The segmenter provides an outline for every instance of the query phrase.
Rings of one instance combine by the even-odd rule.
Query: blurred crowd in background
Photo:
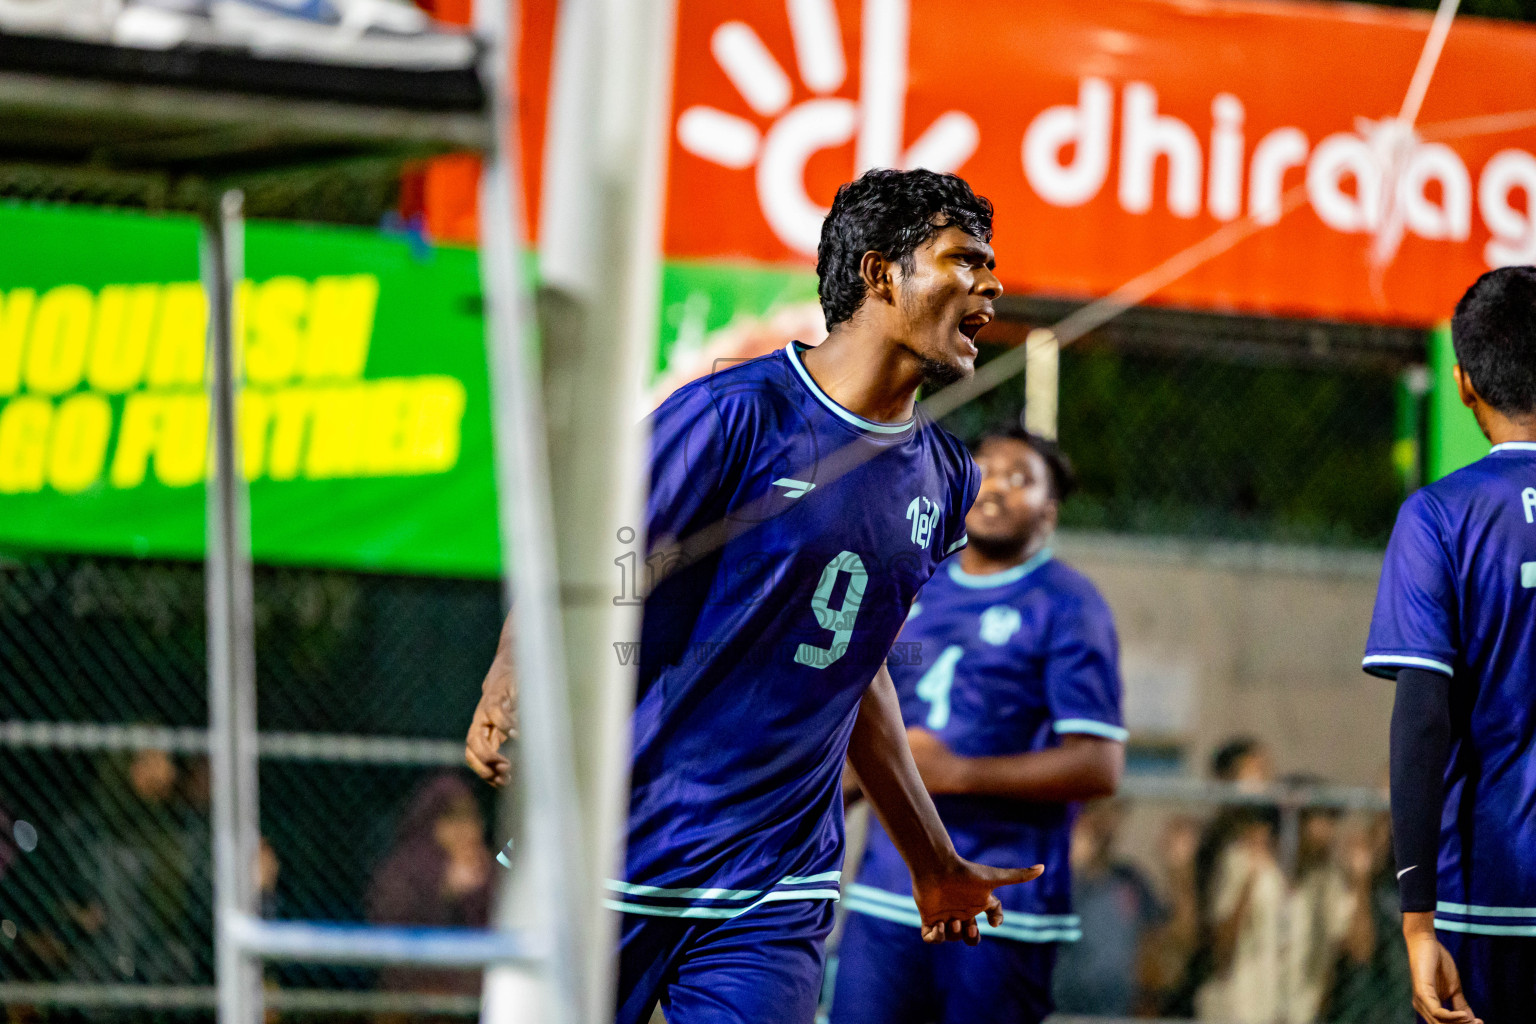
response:
[[[1230,805],[1207,814],[1176,806],[1159,806],[1162,825],[1153,845],[1134,857],[1120,848],[1128,802],[1111,798],[1083,807],[1073,832],[1074,903],[1082,922],[1082,941],[1062,945],[1055,993],[1062,1012],[1111,1016],[1185,1017],[1236,1024],[1303,1024],[1314,1021],[1366,1024],[1397,1019],[1406,982],[1388,818],[1385,812],[1353,813],[1318,807],[1300,809],[1292,870],[1286,870],[1278,809],[1266,804]],[[0,884],[33,898],[10,908],[0,980],[206,986],[212,979],[207,758],[143,749],[103,759],[95,788],[72,815],[42,828],[1,813]],[[355,895],[354,917],[381,924],[486,925],[498,871],[492,854],[484,794],[465,772],[429,771],[392,809],[393,837],[385,849],[354,848],[345,855],[367,862],[366,886]],[[1275,777],[1272,753],[1254,738],[1236,737],[1213,756],[1209,778],[1263,793],[1276,783],[1302,788],[1321,781],[1307,776]],[[476,996],[481,982],[475,971],[392,969],[352,972],[331,982],[386,991]],[[273,844],[263,837],[256,866],[265,916],[307,916],[303,893],[318,879],[291,878]],[[10,1020],[75,1020],[76,1013],[11,1005]],[[270,967],[269,985],[311,985],[315,979]],[[379,1020],[420,1019],[386,1013]]]
[[[0,885],[31,898],[7,906],[4,957],[0,957],[0,981],[136,984],[164,986],[207,985],[213,982],[211,847],[207,758],[147,748],[105,760],[95,789],[75,814],[40,827],[0,812]],[[367,884],[354,908],[357,917],[377,924],[482,927],[489,923],[497,870],[488,845],[488,818],[466,772],[451,770],[427,774],[397,809],[393,838],[387,849],[349,851],[367,864]],[[351,982],[386,991],[478,996],[482,985],[478,970],[388,968],[376,973],[352,972]],[[293,904],[304,887],[284,885],[282,860],[264,835],[257,854],[256,873],[263,917],[293,916]],[[10,1004],[7,1020],[74,1019],[77,1015]],[[281,968],[272,968],[268,980],[274,986],[291,980]]]
[[[1285,869],[1277,808],[1260,804],[1229,806],[1203,816],[1181,810],[1166,814],[1151,859],[1126,857],[1117,846],[1126,812],[1124,801],[1107,800],[1084,807],[1073,832],[1074,904],[1082,919],[1083,940],[1063,946],[1055,983],[1060,1011],[1119,1016],[1191,1017],[1214,1021],[1299,1024],[1310,1021],[1367,1022],[1398,1020],[1403,1013],[1393,994],[1407,991],[1407,961],[1402,941],[1389,818],[1385,811],[1347,814],[1330,807],[1303,807],[1299,812],[1293,870]],[[1323,781],[1303,774],[1276,779],[1270,751],[1256,739],[1238,736],[1222,746],[1212,758],[1210,779],[1260,791],[1279,783],[1300,789]]]

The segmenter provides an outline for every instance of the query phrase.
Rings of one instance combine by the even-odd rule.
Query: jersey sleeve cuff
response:
[[[1398,671],[1405,668],[1420,669],[1437,672],[1448,677],[1454,677],[1453,667],[1444,661],[1426,656],[1392,653],[1366,655],[1363,659],[1362,667],[1365,672],[1386,679],[1396,679]]]
[[[968,544],[968,533],[962,533],[959,538],[947,547],[944,552],[944,556],[946,557],[954,553],[964,547]]]
[[[1053,721],[1052,729],[1058,734],[1084,734],[1093,735],[1123,743],[1128,739],[1129,734],[1128,730],[1120,726],[1084,718],[1071,718]]]

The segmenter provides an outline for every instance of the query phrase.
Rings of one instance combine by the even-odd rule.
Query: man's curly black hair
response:
[[[976,195],[968,183],[956,175],[919,169],[907,171],[873,169],[840,187],[822,229],[818,250],[819,295],[828,330],[852,318],[865,299],[867,290],[859,268],[865,252],[874,251],[912,271],[914,251],[950,224],[983,241],[991,240],[993,207],[986,198]]]
[[[1536,413],[1536,266],[1508,266],[1481,275],[1457,303],[1452,321],[1452,338],[1456,359],[1480,396],[1495,409],[1509,417],[1524,418]]]

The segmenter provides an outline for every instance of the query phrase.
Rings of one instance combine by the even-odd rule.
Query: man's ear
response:
[[[860,263],[860,274],[869,295],[880,301],[890,304],[895,303],[894,264],[880,253],[872,250],[864,253]]]
[[[1452,371],[1460,400],[1466,407],[1475,411],[1482,400],[1472,384],[1469,377],[1460,365],[1455,364]]]

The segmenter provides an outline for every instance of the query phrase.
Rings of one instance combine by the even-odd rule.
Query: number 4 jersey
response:
[[[907,725],[929,729],[962,757],[1008,756],[1056,747],[1064,735],[1085,734],[1123,742],[1118,646],[1111,612],[1091,582],[1044,550],[1028,561],[997,574],[973,575],[963,571],[957,558],[947,563],[924,589],[900,634],[890,665]],[[997,890],[1007,915],[1000,928],[979,922],[985,934],[1025,942],[1074,941],[1080,937],[1079,921],[1071,906],[1070,839],[1073,805],[986,796],[949,795],[934,800],[961,857],[996,866],[1043,863],[1046,873],[1034,882]],[[900,923],[919,923],[907,870],[879,822],[872,821],[864,862],[847,896],[850,910]]]
[[[645,603],[635,716],[626,878],[611,882],[608,906],[625,912],[696,919],[728,919],[766,901],[838,898],[843,826],[840,779],[859,701],[889,651],[912,600],[941,560],[964,544],[964,518],[979,488],[979,472],[962,444],[921,415],[900,424],[868,421],[839,406],[817,387],[793,346],[680,388],[653,414],[648,566],[660,577]],[[673,562],[677,544],[690,554]]]
[[[1415,492],[1403,503],[1387,549],[1364,659],[1365,671],[1393,679],[1401,668],[1424,669],[1449,676],[1452,744],[1445,775],[1437,883],[1437,929],[1495,936],[1536,936],[1536,673],[1536,444],[1516,442],[1497,445],[1487,457]]]

